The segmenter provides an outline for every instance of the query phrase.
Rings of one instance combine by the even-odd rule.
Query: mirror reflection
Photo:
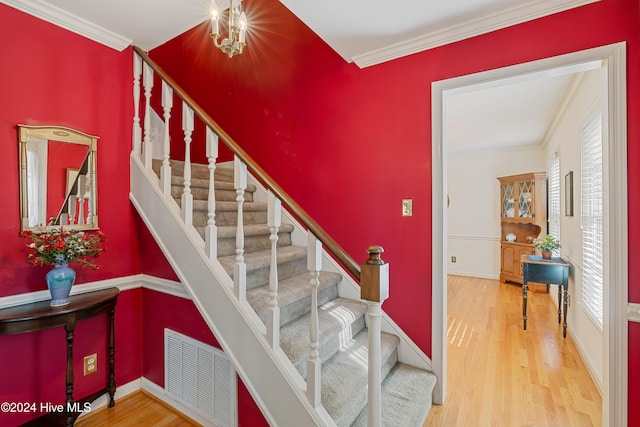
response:
[[[61,226],[71,226],[75,229],[98,229],[96,171],[97,137],[64,127],[52,126],[36,126],[18,125],[20,150],[21,229],[37,232]]]

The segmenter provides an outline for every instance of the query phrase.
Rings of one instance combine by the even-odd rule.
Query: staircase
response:
[[[339,297],[338,286],[342,279],[340,274],[320,271],[318,294],[320,355],[322,362],[322,404],[338,426],[365,426],[367,414],[366,402],[367,392],[367,329],[365,316],[368,306],[362,301]],[[307,269],[307,248],[292,245],[293,225],[283,223],[278,232],[278,304],[280,308],[280,346],[301,376],[305,379],[310,347],[309,333],[310,325],[310,310],[309,273]],[[399,337],[384,332],[381,337],[383,386],[382,407],[383,426],[421,426],[431,406],[431,394],[436,380],[432,373],[398,362]],[[267,224],[267,204],[254,201],[255,185],[248,185],[245,194],[244,224],[245,236],[245,261],[247,265],[247,300],[262,321],[266,323],[269,298],[269,271],[271,256],[270,230]],[[218,233],[217,253],[219,262],[232,278],[235,263],[237,214],[236,195],[233,179],[233,169],[229,167],[218,167],[215,174],[216,222]],[[209,171],[206,165],[191,164],[191,191],[193,195],[193,225],[203,239],[207,220],[207,202],[209,183]],[[177,204],[181,203],[184,163],[171,160],[172,184],[171,193]],[[153,169],[160,177],[160,160],[153,160]]]
[[[380,308],[386,289],[388,271],[374,247],[365,266],[360,266],[289,196],[168,76],[140,49],[134,47],[134,88],[133,146],[130,158],[130,199],[187,291],[269,423],[280,427],[319,426],[421,426],[431,406],[431,397],[436,379],[431,372],[431,361]],[[173,100],[176,95],[181,106],[181,132],[183,136],[184,162],[170,160]],[[154,91],[154,72],[160,76],[164,135],[152,131],[151,120],[158,115],[150,108]],[[219,139],[234,154],[233,164],[216,164]],[[191,143],[205,147],[207,165],[191,164]],[[205,141],[192,139],[196,119],[205,126]],[[151,160],[154,143],[161,147],[163,161]],[[361,288],[371,302],[360,300]]]

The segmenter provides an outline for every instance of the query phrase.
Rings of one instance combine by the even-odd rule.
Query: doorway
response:
[[[477,84],[596,61],[601,61],[606,79],[603,100],[603,130],[608,142],[604,147],[605,171],[604,206],[608,207],[604,215],[605,243],[604,254],[605,284],[604,307],[604,321],[603,418],[603,425],[627,425],[627,328],[626,309],[628,301],[627,206],[627,190],[626,156],[627,150],[626,125],[626,72],[625,43],[619,43],[606,46],[437,82],[432,83],[432,311],[433,320],[432,341],[432,364],[438,380],[434,394],[434,403],[442,404],[446,399],[447,355],[447,247],[447,149],[443,123],[444,103],[447,94]]]

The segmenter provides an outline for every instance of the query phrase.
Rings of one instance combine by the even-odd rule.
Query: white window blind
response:
[[[548,222],[549,226],[548,233],[555,237],[558,240],[560,240],[560,229],[561,209],[560,205],[561,201],[560,190],[560,158],[556,156],[549,161],[547,166],[548,188]],[[554,256],[559,256],[559,250],[554,251]]]
[[[591,316],[601,330],[603,326],[603,207],[602,136],[601,113],[597,112],[588,122],[583,129],[581,137],[582,143],[581,196],[582,234],[582,253],[583,279],[582,300],[586,313]]]

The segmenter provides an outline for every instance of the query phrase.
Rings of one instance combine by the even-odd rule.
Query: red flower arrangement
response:
[[[95,269],[100,268],[92,260],[105,250],[102,243],[106,240],[104,234],[100,231],[91,234],[76,230],[67,230],[62,228],[58,229],[52,229],[42,233],[34,233],[29,230],[22,232],[21,236],[29,240],[27,247],[29,249],[28,258],[29,262],[37,266],[48,265],[65,265],[74,262],[78,262],[83,266],[91,267]]]

